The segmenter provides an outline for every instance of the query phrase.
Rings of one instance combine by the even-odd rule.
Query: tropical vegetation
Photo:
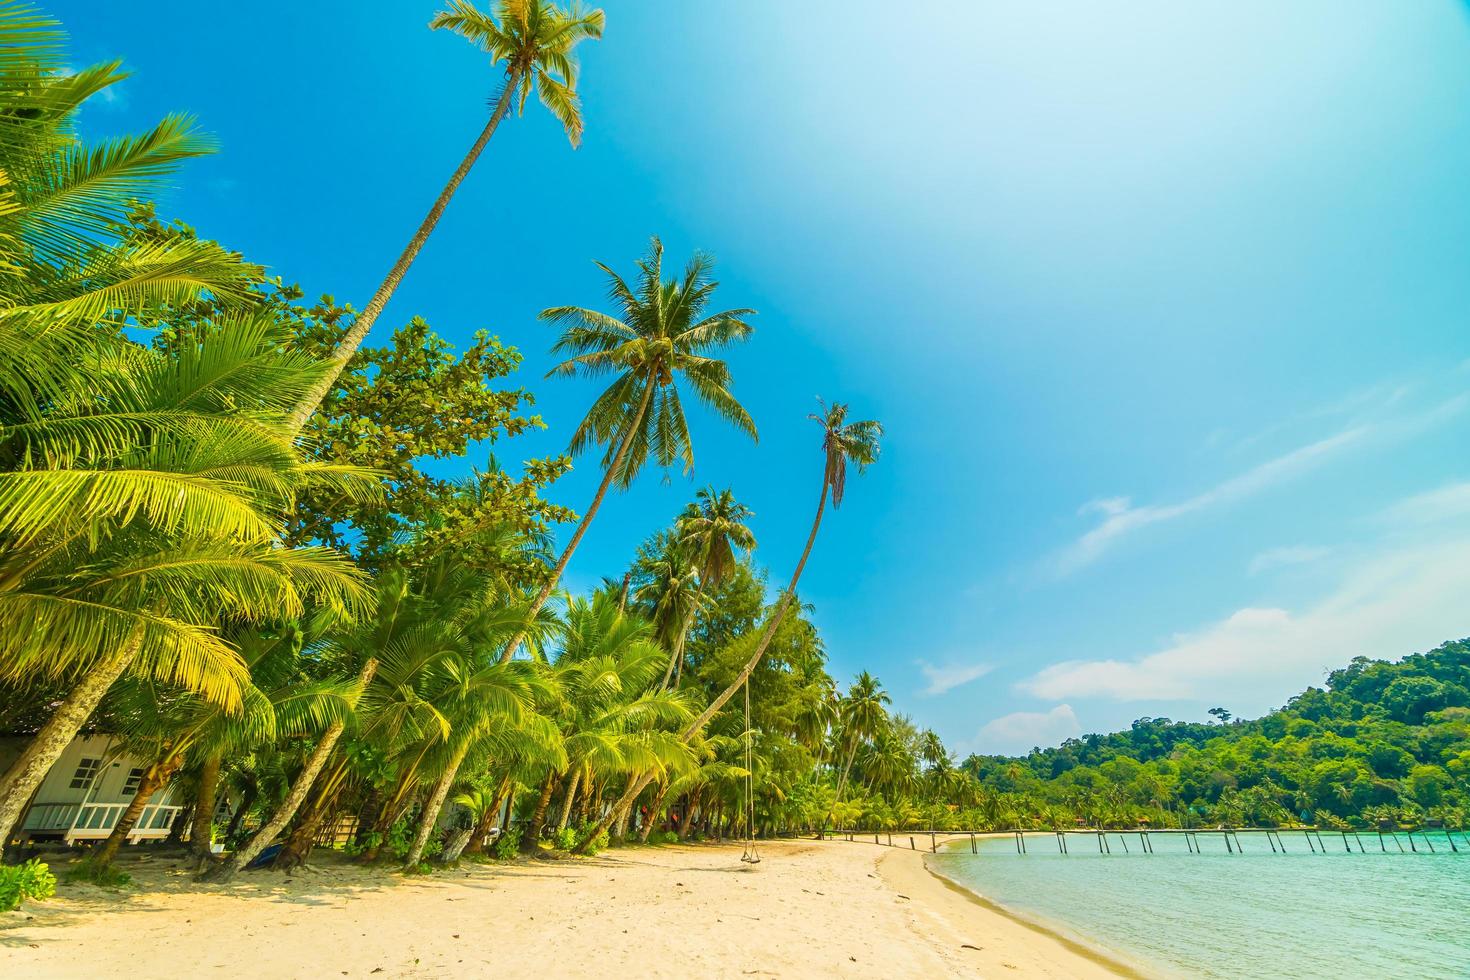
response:
[[[738,488],[702,487],[594,590],[569,595],[563,575],[609,493],[630,492],[648,466],[694,472],[699,428],[687,414],[757,436],[722,351],[754,337],[754,310],[724,304],[712,257],[701,252],[670,273],[657,237],[628,277],[602,262],[610,311],[560,305],[539,314],[558,334],[554,378],[597,382],[564,454],[447,479],[440,464],[543,426],[530,391],[516,385],[518,349],[482,332],[460,350],[415,317],[366,344],[369,330],[498,124],[534,90],[576,144],[582,132],[573,47],[602,33],[603,13],[536,0],[503,0],[489,13],[457,0],[432,23],[478,44],[503,76],[487,126],[382,286],[363,310],[304,292],[147,203],[191,159],[213,148],[186,117],[168,117],[144,135],[87,142],[76,129],[78,107],[123,77],[119,64],[71,70],[58,26],[24,2],[0,0],[0,732],[28,737],[24,752],[0,777],[0,842],[10,843],[39,784],[75,735],[106,732],[142,769],[134,796],[84,870],[95,881],[120,881],[109,868],[148,803],[167,787],[186,808],[173,832],[206,878],[225,882],[251,866],[297,867],[328,846],[348,859],[420,872],[460,860],[510,859],[522,852],[841,828],[906,829],[1438,821],[1461,827],[1470,803],[1470,647],[1457,642],[1395,664],[1358,660],[1263,719],[1202,724],[1143,718],[1128,732],[1077,739],[1018,758],[955,754],[892,707],[880,681],[864,671],[844,690],[798,589],[829,511],[840,512],[849,480],[879,461],[883,427],[840,403],[818,403],[809,472],[769,474],[798,490],[819,473],[819,501],[790,578],[773,588]],[[0,869],[0,908],[50,893],[50,873],[33,862]],[[549,498],[578,459],[591,459],[601,480],[581,513]]]

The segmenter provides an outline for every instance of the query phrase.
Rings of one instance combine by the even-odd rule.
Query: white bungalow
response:
[[[49,771],[22,820],[18,836],[21,842],[49,840],[70,843],[106,838],[131,801],[145,770],[119,749],[116,739],[103,734],[76,737]],[[171,784],[152,797],[128,837],[128,843],[165,839],[181,806],[171,803],[175,787]],[[20,755],[28,740],[23,738],[0,738],[0,771],[4,771]]]

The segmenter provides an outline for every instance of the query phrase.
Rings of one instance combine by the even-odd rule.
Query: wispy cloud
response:
[[[1074,660],[1052,665],[1017,686],[1022,692],[1052,700],[1095,698],[1119,701],[1181,700],[1222,702],[1239,713],[1258,713],[1275,705],[1263,698],[1263,692],[1287,693],[1321,681],[1324,671],[1357,656],[1396,657],[1470,634],[1470,610],[1464,599],[1470,592],[1470,528],[1437,529],[1432,539],[1412,545],[1390,545],[1359,554],[1334,591],[1301,611],[1266,604],[1239,609],[1223,619],[1176,636],[1162,649],[1135,658]]]
[[[1415,525],[1438,522],[1470,514],[1470,480],[1448,485],[1403,499],[1386,510],[1383,516],[1390,522]]]
[[[973,743],[979,751],[991,753],[1022,754],[1034,747],[1052,746],[1081,733],[1081,725],[1070,704],[1060,704],[1045,712],[1014,712],[992,720],[981,728]]]
[[[1057,557],[1055,569],[1061,575],[1070,574],[1094,562],[1121,539],[1146,527],[1170,521],[1253,495],[1293,477],[1329,456],[1359,442],[1370,430],[1365,426],[1358,426],[1298,448],[1226,480],[1199,494],[1177,503],[1134,506],[1128,497],[1116,497],[1094,501],[1081,508],[1081,514],[1100,513],[1103,520]]]
[[[1257,554],[1251,561],[1248,568],[1249,574],[1254,575],[1276,568],[1313,563],[1331,554],[1331,549],[1319,546],[1296,545],[1270,549]]]
[[[1101,521],[1053,558],[1050,569],[1056,577],[1065,577],[1093,563],[1121,541],[1142,530],[1246,499],[1304,474],[1334,456],[1363,447],[1404,442],[1464,413],[1470,406],[1470,393],[1460,392],[1419,411],[1403,411],[1399,404],[1409,388],[1403,385],[1379,397],[1377,404],[1381,414],[1376,420],[1360,422],[1324,438],[1300,446],[1227,479],[1194,496],[1172,503],[1135,505],[1130,497],[1118,496],[1095,500],[1079,508],[1080,515],[1100,514]]]
[[[993,669],[993,665],[985,663],[959,664],[936,666],[924,661],[919,661],[920,672],[928,683],[921,693],[926,696],[939,696],[982,677]]]

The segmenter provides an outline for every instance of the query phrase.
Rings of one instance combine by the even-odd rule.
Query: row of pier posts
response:
[[[1213,831],[1190,830],[1118,831],[1091,830],[1053,831],[1060,855],[1069,855],[1068,835],[1095,833],[1099,854],[1112,854],[1110,836],[1116,836],[1125,854],[1132,854],[1126,838],[1136,832],[1141,854],[1155,854],[1152,834],[1177,834],[1182,836],[1190,853],[1203,853],[1199,834],[1220,833],[1229,854],[1244,853],[1244,847],[1238,831],[1229,827]],[[1428,829],[1416,831],[1377,831],[1381,852],[1388,853],[1387,839],[1391,839],[1400,853],[1420,853],[1415,836],[1420,837],[1430,853],[1438,853]],[[943,832],[929,831],[907,836],[911,850],[917,850],[917,838],[928,833],[931,853],[937,853],[937,836],[942,833],[951,838],[969,836],[971,853],[978,854],[978,836],[986,832],[968,831]],[[1329,847],[1318,828],[1304,828],[1299,831],[1312,853],[1328,854]],[[1280,830],[1264,829],[1246,831],[1264,836],[1273,853],[1287,853],[1286,842]],[[1338,831],[1345,852],[1351,854],[1355,842],[1359,853],[1368,853],[1358,831]],[[1012,831],[1017,854],[1028,854],[1025,831]],[[1442,828],[1443,835],[1453,854],[1461,852],[1449,828]],[[885,847],[883,834],[873,832],[872,844]],[[857,840],[856,832],[836,831],[850,842]],[[895,846],[892,832],[886,832],[886,846]],[[1463,843],[1470,849],[1470,835],[1462,830]],[[1409,841],[1409,851],[1405,850],[1400,834]]]

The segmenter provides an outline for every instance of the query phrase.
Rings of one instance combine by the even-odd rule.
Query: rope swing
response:
[[[757,850],[754,826],[755,807],[753,789],[753,760],[751,714],[749,684],[749,675],[744,682],[744,702],[745,718],[744,737],[745,783],[744,787],[746,836],[741,861],[752,865],[760,863],[761,859]]]

